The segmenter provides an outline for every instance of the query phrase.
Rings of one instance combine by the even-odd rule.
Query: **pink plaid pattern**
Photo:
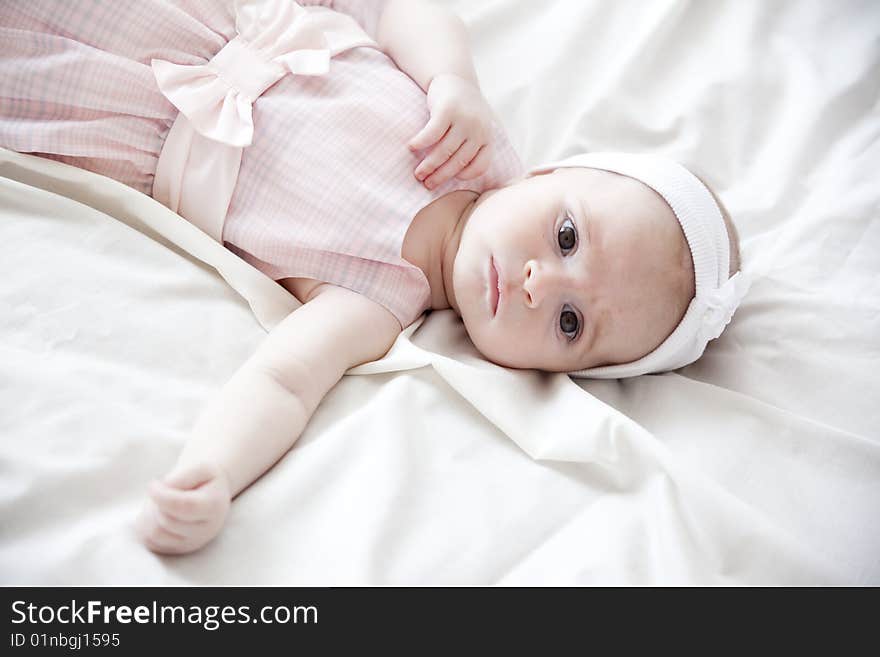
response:
[[[357,48],[334,57],[327,75],[315,77],[287,75],[254,103],[254,142],[244,150],[238,182],[229,209],[222,238],[228,248],[275,280],[291,276],[313,278],[356,290],[389,309],[405,328],[430,306],[428,283],[420,270],[399,257],[404,235],[416,212],[440,196],[462,188],[483,192],[523,173],[523,166],[500,125],[495,129],[495,156],[490,172],[473,181],[450,181],[429,192],[412,175],[418,159],[405,145],[429,119],[424,92],[379,49]],[[157,159],[177,111],[159,92],[149,64],[154,57],[182,64],[201,64],[211,59],[236,33],[232,2],[197,0],[118,2],[69,2],[46,0],[0,0],[0,146],[50,157],[117,179],[149,195]],[[353,16],[373,37],[384,0],[323,0],[299,4],[321,4]]]

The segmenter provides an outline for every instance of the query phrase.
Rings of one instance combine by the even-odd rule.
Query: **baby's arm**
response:
[[[387,0],[377,27],[377,39],[380,46],[395,62],[399,68],[405,72],[427,93],[432,79],[439,74],[454,74],[479,86],[468,41],[468,35],[464,22],[451,10],[425,0]]]
[[[138,530],[146,545],[157,552],[178,553],[194,551],[211,540],[222,528],[231,499],[279,460],[292,447],[323,397],[350,367],[384,356],[401,330],[398,321],[387,309],[359,294],[336,286],[323,284],[314,289],[309,301],[288,316],[271,332],[254,355],[234,375],[202,413],[176,465],[163,481],[151,483],[150,496],[138,520]]]
[[[423,0],[387,0],[377,27],[377,43],[426,93],[430,119],[423,129],[410,140],[409,147],[414,151],[430,149],[414,170],[415,177],[431,190],[454,177],[464,181],[481,176],[489,169],[493,155],[492,144],[494,113],[480,90],[464,22],[452,11]]]

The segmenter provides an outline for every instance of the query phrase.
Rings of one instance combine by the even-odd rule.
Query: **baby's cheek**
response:
[[[471,338],[478,351],[489,361],[505,367],[529,367],[526,361],[529,355],[529,350],[523,339],[514,335],[508,330],[495,326],[490,327],[483,327],[490,330],[475,331]]]

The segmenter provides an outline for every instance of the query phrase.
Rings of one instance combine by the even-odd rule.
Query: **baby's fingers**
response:
[[[182,521],[191,522],[211,519],[219,510],[216,499],[208,495],[205,491],[200,489],[192,490],[180,490],[172,488],[160,482],[152,482],[149,487],[149,495],[161,511]]]
[[[439,144],[436,144],[428,155],[415,169],[414,174],[417,179],[426,183],[428,178],[433,175],[448,161],[455,155],[466,141],[465,137],[457,127],[453,126]]]
[[[457,177],[461,180],[468,180],[479,177],[487,172],[490,166],[493,153],[491,144],[487,144],[480,148],[476,155],[467,166],[458,173]]]
[[[170,515],[156,508],[155,509],[153,519],[156,526],[160,527],[171,535],[184,539],[202,533],[207,525],[207,521],[185,521]]]
[[[180,554],[187,551],[187,542],[185,538],[170,532],[161,527],[157,526],[143,536],[143,542],[151,551],[164,554]]]
[[[153,551],[162,553],[177,552],[184,542],[184,536],[165,527],[160,522],[161,513],[156,507],[154,503],[148,500],[142,508],[136,520],[135,531],[144,544]]]
[[[476,154],[478,147],[473,141],[466,141],[458,150],[449,157],[445,163],[433,172],[424,182],[428,188],[434,188],[444,183],[455,176],[465,167],[469,164]]]
[[[181,489],[190,489],[195,488],[204,483],[217,477],[219,473],[219,468],[215,465],[203,462],[191,465],[183,466],[178,466],[163,479],[164,483],[174,488]]]
[[[442,115],[439,113],[432,114],[428,122],[418,134],[410,140],[408,144],[409,148],[414,151],[421,150],[430,146],[436,143],[445,135],[451,124],[448,118]]]

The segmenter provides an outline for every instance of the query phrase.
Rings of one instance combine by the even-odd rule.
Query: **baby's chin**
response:
[[[494,340],[489,325],[488,318],[478,315],[479,308],[475,309],[470,300],[460,298],[458,315],[462,322],[465,331],[471,343],[475,349],[484,359],[504,367],[515,367],[508,355],[499,351],[497,337]]]

